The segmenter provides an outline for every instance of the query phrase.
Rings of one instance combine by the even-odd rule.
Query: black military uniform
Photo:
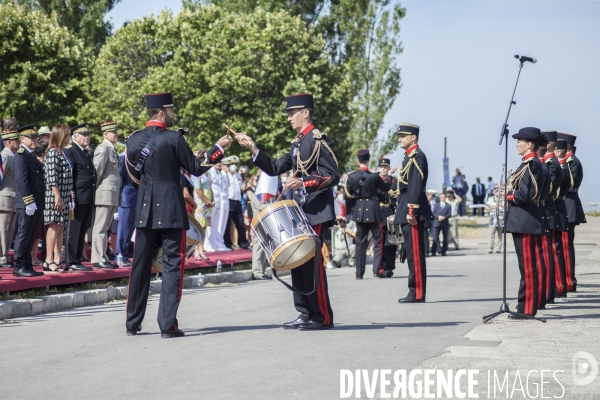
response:
[[[179,330],[176,315],[181,298],[185,260],[186,230],[190,227],[183,197],[183,192],[180,181],[180,169],[182,168],[197,176],[202,175],[223,158],[223,149],[216,145],[198,160],[192,153],[181,132],[168,130],[163,122],[152,120],[147,123],[145,128],[132,134],[127,141],[127,171],[134,185],[139,185],[135,217],[137,231],[135,239],[134,259],[129,284],[126,325],[128,334],[134,334],[140,326],[145,314],[151,274],[151,263],[157,247],[162,245],[163,253],[163,267],[161,296],[158,313],[158,324],[164,337],[182,336],[183,332]],[[173,99],[170,93],[146,95],[147,109],[173,107]],[[135,168],[139,162],[144,162],[140,173]],[[154,138],[153,144],[148,143]]]
[[[71,165],[75,199],[75,207],[73,213],[74,218],[69,223],[67,235],[67,249],[66,253],[67,257],[68,269],[90,271],[94,269],[82,265],[83,253],[86,231],[90,228],[92,221],[95,191],[96,187],[96,170],[92,160],[88,152],[82,148],[78,143],[74,142],[65,147],[64,151]],[[90,135],[90,127],[88,123],[84,123],[71,128],[71,134]]]
[[[575,227],[580,224],[586,222],[585,214],[578,193],[583,177],[583,170],[581,162],[572,151],[568,151],[565,157],[570,179],[571,186],[566,194],[565,204],[567,209],[568,221],[568,236],[569,258],[567,280],[567,291],[576,291],[577,281],[575,274],[575,269],[576,261],[574,245],[575,231]],[[572,149],[575,144],[576,136],[563,133],[558,133],[558,138],[566,140],[568,146]]]
[[[395,263],[398,246],[389,244],[387,218],[394,215],[396,207],[396,199],[390,195],[390,191],[398,185],[396,181],[391,175],[381,176],[388,189],[384,191],[378,189],[378,194],[382,225],[382,241],[384,244],[382,258],[382,263],[383,275],[386,277],[392,277],[395,267]],[[378,166],[390,166],[390,160],[386,158],[380,158]]]
[[[407,296],[398,301],[402,303],[415,302],[424,302],[426,297],[426,272],[425,249],[427,245],[424,241],[424,222],[433,218],[431,208],[426,196],[426,188],[428,176],[428,167],[427,158],[418,145],[414,144],[406,150],[405,156],[397,176],[398,184],[394,195],[398,196],[397,207],[395,213],[394,224],[400,224],[405,242],[409,272],[408,282],[409,292]],[[414,135],[419,136],[419,126],[411,124],[401,124],[398,129],[398,135]],[[411,225],[406,218],[410,215],[416,218],[417,224]]]
[[[562,250],[562,268],[559,270],[560,276],[557,276],[557,292],[556,297],[567,297],[567,278],[570,265],[570,261],[568,239],[569,231],[568,214],[566,204],[566,194],[570,190],[571,184],[571,179],[569,170],[566,163],[566,158],[559,158],[559,164],[561,168],[562,178],[561,185],[559,191],[559,196],[555,202],[562,227],[559,239]],[[567,144],[565,140],[557,140],[556,149],[559,150],[567,150]]]
[[[545,309],[546,304],[549,273],[549,261],[547,257],[547,251],[545,251],[545,237],[550,233],[549,216],[545,204],[545,200],[550,192],[552,182],[549,170],[542,158],[536,157],[542,172],[540,182],[538,182],[539,198],[537,203],[542,216],[543,234],[536,236],[536,262],[538,273],[538,298],[537,303],[538,309]],[[540,140],[540,146],[547,144],[547,140],[543,134]]]
[[[542,213],[537,205],[540,195],[540,187],[543,187],[543,182],[541,164],[535,152],[525,154],[519,167],[511,177],[506,197],[509,207],[505,216],[505,229],[507,233],[512,233],[521,276],[518,298],[517,312],[532,316],[536,314],[538,306],[538,271],[536,265],[539,254],[536,249],[537,236],[543,234],[543,226]],[[538,128],[523,128],[512,138],[523,139],[529,142],[538,142],[542,136]],[[523,318],[516,314],[510,313],[509,318]]]
[[[371,231],[374,243],[373,272],[374,276],[381,277],[385,276],[382,268],[381,259],[383,251],[383,236],[382,219],[379,202],[378,191],[385,191],[389,190],[385,182],[378,174],[370,172],[367,165],[361,165],[359,169],[350,173],[345,184],[345,198],[352,202],[352,220],[356,222],[357,229],[356,240],[356,279],[363,279],[366,266],[366,253],[368,245],[368,233]],[[358,163],[368,164],[370,158],[369,150],[358,150]]]
[[[15,154],[13,160],[15,178],[18,184],[16,194],[15,203],[17,211],[17,223],[19,227],[14,243],[14,268],[13,275],[26,277],[41,276],[43,272],[34,271],[32,261],[32,249],[43,217],[45,185],[44,180],[44,165],[38,161],[33,151],[22,145]],[[19,134],[33,139],[38,137],[39,125],[28,125],[18,128]]]
[[[295,173],[299,171],[304,184],[302,189],[293,191],[294,199],[302,208],[315,232],[322,240],[325,232],[335,219],[333,188],[339,181],[338,166],[330,140],[311,123],[296,136],[290,152],[275,160],[271,159],[267,154],[261,151],[253,158],[253,163],[269,176],[277,176],[291,169]],[[294,292],[294,304],[300,315],[295,321],[285,323],[282,327],[305,330],[332,328],[334,320],[328,293],[326,273],[321,261],[318,267],[319,274],[319,285],[311,295],[302,295]],[[314,258],[301,266],[291,270],[292,286],[300,291],[308,292],[314,288]],[[285,112],[291,109],[314,109],[313,95],[308,94],[287,96]]]
[[[544,236],[544,245],[543,249],[547,275],[546,284],[547,289],[546,292],[547,303],[553,303],[557,292],[557,285],[560,275],[560,267],[564,272],[564,261],[562,251],[561,231],[563,224],[557,208],[558,197],[562,180],[562,171],[558,160],[553,151],[547,152],[543,160],[549,174],[550,186],[550,190],[545,199],[544,205],[546,214],[548,231]],[[557,131],[545,131],[542,132],[553,146],[555,146]]]

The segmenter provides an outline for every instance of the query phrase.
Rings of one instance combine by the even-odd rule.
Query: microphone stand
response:
[[[503,301],[500,307],[499,311],[482,317],[484,323],[488,322],[494,318],[504,313],[509,313],[516,314],[525,318],[537,320],[545,323],[546,319],[511,311],[509,308],[507,301],[507,252],[507,234],[505,224],[506,219],[505,217],[503,224]],[[502,145],[503,138],[505,143],[505,151],[504,160],[505,164],[504,181],[504,191],[506,192],[508,185],[508,136],[509,132],[508,127],[508,119],[513,105],[516,104],[514,98],[520,75],[524,61],[519,59],[520,63],[517,78],[509,106],[505,121],[502,127],[499,144]],[[504,211],[505,215],[507,217],[508,203],[505,192],[504,199]]]

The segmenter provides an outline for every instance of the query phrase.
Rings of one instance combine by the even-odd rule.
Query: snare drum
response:
[[[252,221],[252,229],[254,237],[258,240],[265,252],[266,257],[272,267],[277,271],[291,270],[305,263],[315,256],[316,242],[317,236],[303,211],[294,200],[283,200],[272,204],[260,212]]]
[[[393,224],[394,214],[386,218],[388,234],[387,235],[388,243],[393,246],[398,246],[404,243],[404,239],[402,234],[401,227],[398,223],[398,225]]]
[[[190,257],[194,253],[195,249],[198,244],[202,239],[204,235],[204,230],[194,216],[188,213],[188,218],[190,227],[186,232],[186,259]],[[163,267],[162,263],[163,259],[163,249],[161,245],[157,251],[156,255],[152,262],[152,267],[159,272],[163,273]]]

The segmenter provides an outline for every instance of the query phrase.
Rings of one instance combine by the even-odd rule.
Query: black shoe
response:
[[[432,253],[429,255],[434,257],[438,255],[435,253]]]
[[[128,267],[132,266],[132,264],[130,260],[128,258],[124,257],[122,262],[122,266],[124,267]]]
[[[508,318],[514,320],[520,320],[529,319],[528,317],[522,314],[518,313],[509,313]]]
[[[399,303],[423,303],[425,302],[424,298],[423,300],[418,300],[414,297],[410,295],[407,295],[407,296],[398,300]]]
[[[161,334],[161,338],[174,338],[181,337],[185,336],[185,332],[180,329],[179,329],[175,331],[162,332]]]
[[[42,272],[38,272],[30,268],[20,267],[22,268],[14,269],[13,272],[13,276],[18,277],[31,277],[42,276],[45,274]]]
[[[385,275],[387,278],[391,278],[394,274],[392,270],[389,270],[385,272]]]
[[[446,253],[442,253],[441,256],[446,256]]]
[[[567,297],[567,293],[562,293],[564,294],[555,294],[555,298],[565,298]]]
[[[570,290],[567,290],[567,292],[577,292],[577,290],[574,286],[574,288]]]
[[[355,275],[357,276],[355,276],[357,280],[361,280],[364,278],[361,276]]]
[[[249,246],[242,246],[241,249],[244,250],[251,250]]]
[[[67,270],[72,271],[93,271],[93,268],[85,266],[81,264],[71,264],[67,269]]]
[[[5,262],[7,263],[0,264],[0,268],[14,268],[14,264],[11,262]]]
[[[127,329],[126,332],[127,336],[136,336],[138,332],[140,332],[142,329],[142,325],[140,325],[137,329],[133,330],[131,330]]]
[[[540,310],[544,310],[547,308],[544,306],[538,306],[537,309]]]
[[[298,329],[302,331],[309,330],[321,330],[330,329],[334,327],[334,324],[326,324],[328,325],[311,320],[307,320],[309,321],[304,322],[298,326]]]
[[[94,268],[105,269],[114,269],[118,267],[108,262],[104,262],[102,263],[95,263],[93,264]]]
[[[555,301],[553,300],[548,300],[547,299],[546,304],[555,304]]]
[[[306,322],[302,317],[299,317],[294,320],[289,322],[287,322],[282,324],[282,328],[287,329],[297,329],[299,325],[300,325]]]

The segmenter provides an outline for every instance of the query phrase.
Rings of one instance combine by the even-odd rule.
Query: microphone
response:
[[[514,57],[518,59],[523,63],[523,62],[527,62],[536,63],[537,61],[538,60],[534,58],[521,55],[515,55]]]

